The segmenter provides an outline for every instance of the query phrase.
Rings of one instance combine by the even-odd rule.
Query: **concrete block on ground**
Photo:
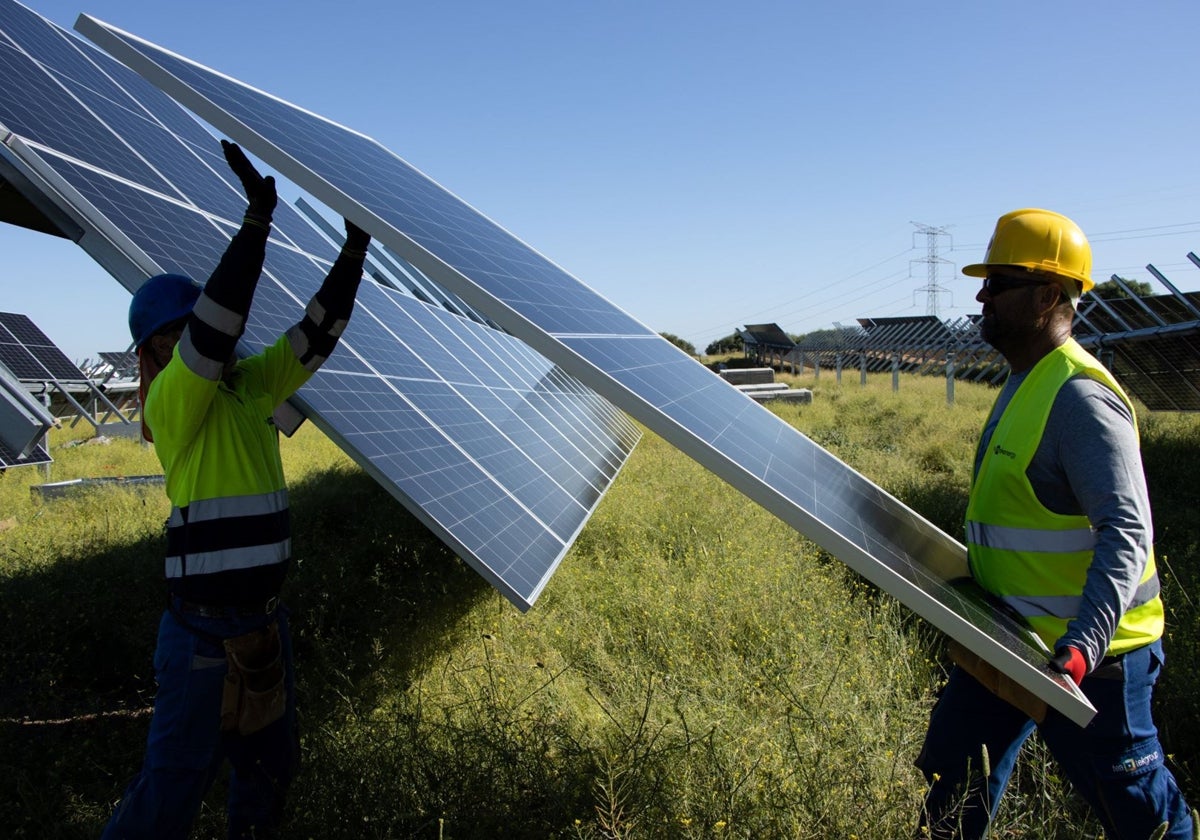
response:
[[[774,368],[747,368],[735,369],[731,368],[719,372],[719,375],[731,384],[738,385],[765,384],[774,383]]]
[[[754,392],[747,394],[757,401],[764,402],[775,400],[784,400],[806,404],[811,404],[813,400],[813,393],[810,389],[800,388],[775,391]]]

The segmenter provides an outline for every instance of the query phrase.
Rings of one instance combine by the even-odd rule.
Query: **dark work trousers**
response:
[[[1119,672],[1087,676],[1080,687],[1098,712],[1085,729],[1051,709],[1038,732],[1078,792],[1087,800],[1112,840],[1146,840],[1163,822],[1169,822],[1168,840],[1193,840],[1192,816],[1171,772],[1164,764],[1164,755],[1151,714],[1151,691],[1164,663],[1161,641],[1124,654]],[[1034,721],[992,693],[957,666],[932,712],[927,739],[916,763],[931,784],[921,822],[933,840],[982,838],[1003,794],[1022,746],[1035,727]],[[982,778],[982,755],[985,744],[991,773]]]
[[[299,748],[296,726],[292,646],[284,608],[277,609],[285,673],[287,701],[285,717],[248,736],[220,732],[220,712],[227,665],[225,651],[217,640],[242,635],[270,623],[271,615],[211,618],[185,614],[178,618],[170,611],[163,612],[154,661],[158,686],[142,770],[125,792],[102,836],[102,840],[186,840],[204,797],[225,759],[232,765],[227,806],[229,838],[275,837],[287,788],[298,766]],[[195,629],[183,627],[180,617]]]

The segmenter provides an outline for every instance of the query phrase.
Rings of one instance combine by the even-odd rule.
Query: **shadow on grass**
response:
[[[95,837],[141,761],[154,691],[152,656],[165,590],[162,578],[163,537],[106,547],[91,556],[62,557],[33,571],[0,580],[0,767],[8,782],[0,787],[0,822],[7,837]],[[319,730],[345,696],[367,705],[373,700],[372,672],[385,662],[394,680],[420,670],[460,619],[490,588],[371,479],[357,471],[332,469],[291,486],[294,563],[283,593],[292,615],[303,726]],[[209,796],[212,811],[220,811],[221,791]]]
[[[1156,721],[1166,751],[1179,763],[1173,767],[1193,808],[1200,805],[1200,698],[1200,518],[1196,514],[1196,479],[1200,466],[1200,436],[1157,435],[1151,426],[1142,437],[1143,459],[1154,517],[1155,547],[1166,612],[1166,631],[1163,643],[1168,663],[1155,690]]]

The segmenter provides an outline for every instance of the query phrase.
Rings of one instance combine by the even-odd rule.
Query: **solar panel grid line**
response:
[[[612,458],[613,455],[611,451],[609,452],[608,453],[608,457]],[[616,469],[612,469],[612,474],[616,473]],[[619,464],[620,458],[617,458],[618,463],[617,466],[619,466]],[[610,464],[610,467],[612,467],[612,464]],[[598,496],[598,494],[595,495]]]
[[[470,403],[476,411],[476,415],[481,423],[493,428],[494,432],[501,438],[508,440],[505,433],[497,427],[492,420],[481,410],[479,410],[475,403]],[[452,391],[461,396],[461,390],[451,383],[437,376],[437,373],[432,370],[432,367],[430,372],[431,376],[431,380],[437,379],[444,383]],[[419,406],[411,401],[409,401],[416,413],[417,413],[427,417],[427,409],[423,409]],[[488,472],[489,471],[480,464],[480,469],[482,474],[486,475],[493,480],[497,480]],[[407,396],[403,394],[404,393],[397,389],[397,395],[407,401]],[[448,438],[448,442],[452,445],[458,445],[455,441]],[[385,383],[391,384],[387,377],[382,377]],[[377,374],[378,377],[380,373],[372,368],[372,372]],[[468,457],[472,457],[464,450],[464,454]],[[383,325],[381,321],[379,325]],[[463,402],[471,402],[465,400]],[[513,449],[517,449],[515,445]],[[432,425],[437,425],[431,423]]]
[[[1194,337],[1200,332],[1200,323],[1174,325],[1181,328],[1166,338],[1160,337],[1152,341],[1117,342],[1105,346],[1114,361],[1115,373],[1128,383],[1127,388],[1152,410],[1200,411],[1200,345]]]
[[[506,440],[508,440],[507,435],[488,417],[486,413],[479,409],[477,404],[473,401],[464,399],[477,413],[481,420],[493,428],[496,434]],[[381,327],[391,333],[398,344],[407,347],[408,343],[401,335],[397,333],[387,324],[382,321],[379,321]],[[438,374],[439,373],[430,365],[429,372],[431,380],[436,379],[443,381],[456,393],[460,393],[454,384],[446,380]],[[547,457],[554,456],[566,459],[569,465],[570,460],[565,458],[565,453],[555,451],[547,444],[545,448],[547,450]],[[477,363],[485,367],[490,367],[490,362],[482,358],[471,350],[476,359]],[[414,324],[414,327],[423,331],[432,338],[428,330],[424,325]],[[440,342],[444,347],[444,342],[452,339],[452,335],[441,337]],[[398,390],[396,394],[405,400],[404,394]],[[551,480],[555,480],[548,471],[546,474]],[[420,412],[420,408],[414,405],[414,410]],[[462,352],[467,352],[468,348],[464,346]],[[374,312],[370,312],[372,317],[377,317]],[[379,375],[379,371],[373,370],[376,375]],[[545,439],[538,436],[545,444]],[[387,381],[386,376],[383,381]],[[544,466],[542,463],[538,466]]]
[[[228,172],[227,167],[216,155],[200,153],[201,144],[207,140],[210,148],[212,139],[193,118],[173,120],[173,128],[136,98],[127,97],[131,107],[122,109],[117,113],[134,113],[133,108],[139,109],[138,116],[148,127],[155,126],[177,138],[180,128],[191,129],[190,143],[179,143],[223,185],[225,211],[214,216],[200,208],[186,191],[182,190],[160,171],[160,166],[151,161],[84,102],[57,75],[47,72],[54,79],[64,95],[78,104],[81,110],[107,129],[106,136],[127,150],[129,156],[141,162],[158,182],[152,183],[128,177],[98,166],[85,159],[75,158],[58,150],[32,143],[27,144],[40,152],[58,155],[81,167],[88,167],[136,188],[154,192],[167,201],[175,201],[184,207],[195,209],[211,218],[239,219],[244,199],[240,186]],[[94,68],[99,77],[110,82],[113,89],[129,96],[127,92],[100,63],[126,70],[105,53],[62,32],[61,36],[65,49],[76,51],[84,66]],[[290,242],[288,230],[295,231],[297,226],[277,225],[278,238]],[[141,269],[147,275],[161,270],[159,266],[142,264]],[[56,173],[43,171],[54,183]],[[178,158],[172,158],[173,162],[178,166]],[[151,144],[150,148],[165,148]],[[298,250],[302,250],[300,245],[293,243]]]
[[[401,470],[411,479],[406,486],[416,504],[411,509],[424,524],[434,530],[458,555],[470,558],[498,545],[498,540],[503,534],[486,533],[492,529],[476,528],[474,534],[485,533],[478,543],[465,540],[460,533],[464,525],[501,505],[515,505],[515,499],[509,490],[492,494],[484,505],[456,505],[456,497],[463,483],[470,485],[477,498],[481,485],[490,481],[477,471],[462,472],[462,466],[448,465],[445,450],[412,444],[412,428],[399,428],[400,435],[409,443],[402,459],[409,465]],[[495,569],[490,561],[476,568],[486,580],[521,607],[528,608],[541,592],[574,534],[581,528],[586,517],[581,517],[574,530],[555,530],[543,522],[538,526],[543,534],[522,537],[520,542],[532,556],[542,556],[549,550],[558,558],[541,576],[533,580],[510,581],[505,573],[520,561],[522,551],[511,551],[504,554],[507,558]],[[397,464],[398,455],[386,456],[378,455],[364,463],[364,468],[389,489],[395,486],[396,472],[387,468]],[[508,529],[526,527],[516,524],[528,520],[514,509],[497,518]],[[370,445],[363,445],[363,436],[379,435],[378,429],[355,434],[349,432],[348,437],[366,451],[370,451]],[[323,426],[320,418],[336,414],[331,407],[312,400],[321,408],[314,413],[314,421]],[[369,378],[374,387],[392,387],[392,383],[385,378]],[[459,446],[454,449],[462,454],[464,463],[473,462]],[[332,376],[331,372],[319,371],[318,376]],[[500,490],[493,476],[489,483]],[[373,403],[379,399],[374,395],[368,399]],[[436,491],[421,496],[419,491]],[[614,478],[620,463],[611,472]]]
[[[52,42],[61,49],[59,55],[77,55],[79,61],[71,65],[76,69],[95,70],[89,76],[93,89],[99,87],[99,82],[108,82],[112,89],[106,96],[125,95],[125,99],[132,107],[122,107],[113,113],[134,115],[146,124],[138,128],[154,126],[174,134],[183,123],[177,122],[175,130],[170,130],[157,116],[124,90],[99,63],[107,63],[110,67],[117,66],[111,58],[94,47],[71,37],[66,33],[56,29],[48,30],[58,37]],[[175,193],[175,197],[187,205],[191,203],[187,195],[181,191],[162,173],[160,168],[126,140],[120,133],[68,87],[59,75],[29,55],[31,60],[46,70],[46,77],[54,81],[64,96],[68,97],[84,112],[109,130],[102,137],[111,143],[111,148],[122,147],[127,154],[122,156],[139,162],[144,169],[132,169],[133,178],[111,170],[112,175],[143,188],[162,188]],[[158,183],[148,183],[145,172],[152,172]],[[202,130],[193,120],[192,129],[197,132]],[[240,191],[234,190],[235,201],[240,197]],[[87,135],[89,141],[95,140],[95,133]],[[77,158],[82,165],[88,165],[85,159]],[[108,156],[107,161],[111,164],[115,158]],[[165,197],[169,192],[159,189]],[[93,150],[88,142],[88,151]],[[66,115],[58,113],[60,119]],[[71,157],[58,151],[64,157]]]
[[[630,420],[606,402],[580,387],[577,381],[570,379],[556,366],[548,374],[551,386],[540,391],[544,398],[544,414],[554,428],[584,432],[582,440],[572,445],[593,463],[599,458],[611,467],[614,475],[620,464],[603,436],[596,433],[599,428],[614,429],[629,443],[636,441],[638,433]],[[506,363],[506,368],[513,377],[529,377],[534,373],[530,368],[530,355],[519,358],[511,353],[517,346],[510,342],[503,346],[497,342],[496,359]],[[530,403],[531,408],[540,411],[537,407]]]
[[[477,322],[498,328],[477,312],[436,285],[413,266],[373,241],[368,247],[369,258],[392,282],[387,283],[398,289],[407,291],[419,299],[432,304],[436,301],[453,314],[468,317]],[[328,237],[335,239],[338,235],[336,229],[319,211],[301,197],[296,203],[297,208],[306,219]]]
[[[1152,385],[1155,390],[1165,394],[1168,390],[1169,380],[1176,382],[1186,389],[1189,384],[1181,377],[1179,369],[1167,359],[1168,348],[1157,340],[1152,341],[1146,340],[1151,337],[1158,338],[1171,332],[1172,328],[1167,326],[1137,329],[1125,335],[1106,334],[1102,339],[1104,347],[1123,354],[1132,361],[1133,355],[1127,346],[1136,341],[1138,345],[1137,354],[1142,360],[1141,365],[1132,362],[1133,366],[1150,372],[1136,379],[1126,379],[1126,387],[1136,394],[1141,389]],[[1186,335],[1194,331],[1186,324],[1181,326]]]
[[[68,153],[74,152],[79,157],[85,157],[84,152],[96,144],[113,143],[113,137],[94,137],[84,134],[79,126],[87,123],[89,114],[74,97],[70,96],[50,73],[45,72],[42,63],[34,59],[17,40],[6,33],[4,37],[12,52],[0,51],[7,84],[19,85],[28,93],[33,92],[37,107],[25,110],[23,121],[14,121],[6,109],[0,109],[0,121],[7,129],[26,136],[40,136],[47,133],[46,123],[60,123],[48,130],[56,130]],[[122,172],[144,176],[151,174],[147,168],[139,169],[138,164],[116,144],[111,149],[119,153],[112,156]],[[27,19],[19,21],[25,30],[29,28],[31,12],[15,4],[9,15],[9,25],[24,14]],[[57,48],[61,57],[62,44],[56,42],[51,34],[49,48]]]

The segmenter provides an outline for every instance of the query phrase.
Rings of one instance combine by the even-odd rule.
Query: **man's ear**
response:
[[[164,365],[171,357],[174,346],[178,339],[177,334],[155,334],[150,339],[151,350],[156,360],[159,360],[161,365]]]
[[[1047,284],[1036,289],[1037,294],[1036,301],[1039,314],[1046,314],[1053,310],[1058,304],[1066,298],[1065,292],[1056,284]]]

